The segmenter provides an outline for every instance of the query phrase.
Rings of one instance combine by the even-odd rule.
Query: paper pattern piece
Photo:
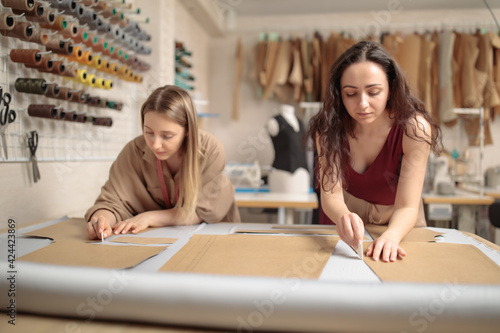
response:
[[[146,237],[126,236],[120,236],[109,241],[112,242],[124,243],[137,244],[143,245],[156,244],[173,244],[176,240],[177,242],[178,238],[156,238]]]
[[[86,221],[82,218],[70,218],[70,219],[57,223],[51,225],[44,228],[38,229],[24,234],[22,235],[36,237],[48,238],[52,239],[56,241],[62,239],[68,239],[84,241],[88,242],[89,240],[87,236],[86,227]],[[148,228],[138,233],[139,234],[150,230],[153,228]]]
[[[58,265],[75,266],[96,267],[116,269],[130,268],[151,257],[158,254],[167,247],[161,246],[156,247],[150,246],[123,246],[115,245],[95,244],[74,241],[69,239],[63,239],[21,257],[17,260],[40,263]]]
[[[240,229],[235,231],[235,233],[248,233],[271,234],[294,234],[315,235],[338,235],[336,230],[328,229],[310,229],[312,230],[306,229]]]
[[[185,245],[164,265],[159,270],[163,272],[186,272],[212,274],[276,277],[293,277],[317,279],[331,256],[339,238],[327,236],[268,236],[232,234],[230,235],[193,235],[189,242]]]
[[[148,246],[129,246],[113,245],[108,242],[99,240],[97,241],[89,242],[85,228],[87,224],[83,218],[72,218],[22,235],[26,236],[48,238],[54,240],[54,243],[18,258],[18,260],[49,264],[73,266],[100,267],[116,269],[127,268],[132,267],[164,250],[168,246],[160,246],[156,247]]]
[[[442,235],[442,233],[430,230],[426,228],[422,227],[418,227],[411,229],[409,232],[401,242],[431,242],[436,240],[434,236]],[[381,234],[387,230],[388,226],[386,225],[382,225],[366,224],[365,228],[373,239],[379,238]]]
[[[412,282],[437,283],[482,284],[500,284],[500,266],[499,266],[473,245],[465,244],[439,243],[427,242],[408,242],[400,244],[405,251],[407,256],[394,262],[387,263],[380,260],[375,262],[371,257],[365,257],[364,261],[383,282]],[[364,242],[364,248],[365,252],[372,242]]]

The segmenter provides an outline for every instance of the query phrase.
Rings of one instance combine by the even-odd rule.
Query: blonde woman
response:
[[[111,167],[109,177],[94,205],[85,214],[87,232],[90,239],[105,238],[113,234],[132,232],[136,233],[149,227],[160,227],[172,225],[189,225],[204,222],[239,222],[240,218],[234,197],[234,187],[223,174],[225,163],[225,153],[222,144],[208,132],[198,129],[196,112],[189,94],[181,88],[174,86],[164,86],[155,90],[142,105],[141,114],[143,134],[130,142],[125,146]]]

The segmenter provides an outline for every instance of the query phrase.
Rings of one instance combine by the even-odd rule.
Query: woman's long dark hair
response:
[[[379,43],[362,40],[344,52],[336,61],[330,69],[330,78],[322,109],[310,121],[306,137],[311,137],[314,144],[319,146],[321,152],[316,158],[317,171],[322,170],[322,178],[318,177],[321,172],[317,172],[316,181],[326,191],[331,191],[340,178],[345,188],[346,184],[345,179],[350,161],[350,152],[347,144],[348,135],[355,138],[354,129],[354,121],[350,116],[345,108],[341,96],[340,80],[345,70],[352,64],[367,61],[380,65],[386,74],[389,86],[389,98],[386,107],[391,118],[395,119],[395,123],[405,129],[405,134],[417,140],[425,140],[431,147],[433,151],[438,152],[441,148],[441,132],[439,126],[435,123],[422,102],[412,94],[404,75],[395,61]],[[410,119],[415,119],[420,114],[431,126],[431,136],[429,140],[418,136],[416,127],[417,121],[411,123]],[[327,157],[322,159],[325,165],[320,164],[321,157]],[[326,184],[331,184],[331,188],[326,188]]]

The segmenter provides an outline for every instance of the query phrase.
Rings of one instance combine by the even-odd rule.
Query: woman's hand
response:
[[[86,229],[89,239],[101,239],[102,234],[102,239],[106,238],[112,234],[112,230],[111,223],[108,217],[102,215],[94,214],[91,219],[87,224]]]
[[[151,216],[149,216],[151,212],[144,212],[128,219],[119,222],[114,226],[113,231],[114,234],[120,234],[120,233],[124,234],[129,232],[133,233],[137,233],[149,227],[151,222]]]
[[[346,213],[341,217],[339,221],[336,225],[337,232],[342,240],[347,244],[352,247],[357,248],[358,244],[363,241],[364,237],[364,224],[361,218],[357,214],[353,213]]]
[[[394,262],[398,257],[398,255],[402,257],[406,256],[406,253],[403,248],[399,246],[400,241],[389,233],[385,232],[370,245],[367,250],[366,255],[372,257],[376,262],[380,257],[385,262]]]

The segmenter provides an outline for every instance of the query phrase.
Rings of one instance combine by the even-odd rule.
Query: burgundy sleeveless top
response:
[[[347,186],[346,191],[356,197],[374,204],[389,205],[394,205],[399,177],[403,152],[402,144],[404,132],[403,128],[394,124],[391,129],[384,145],[376,158],[373,162],[363,174],[357,172],[349,165],[348,171],[346,177]]]
[[[373,204],[390,205],[394,204],[399,177],[403,153],[402,141],[403,142],[404,129],[398,125],[394,124],[391,129],[384,145],[374,161],[363,174],[358,173],[349,165],[348,171],[346,177],[347,186],[346,191],[357,198],[367,201]],[[321,209],[320,214],[320,224],[334,224]]]

